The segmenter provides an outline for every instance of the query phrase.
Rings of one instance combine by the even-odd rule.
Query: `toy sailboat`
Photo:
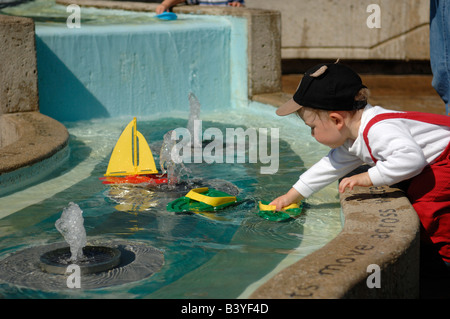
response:
[[[145,138],[137,129],[136,117],[126,127],[120,136],[112,152],[105,176],[101,178],[103,184],[119,184],[123,183],[138,184],[143,183],[158,184],[167,183],[167,175],[160,176],[155,164],[153,156],[149,146]]]

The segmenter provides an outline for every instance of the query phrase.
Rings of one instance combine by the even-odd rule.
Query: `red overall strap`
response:
[[[363,137],[371,157],[375,164],[377,161],[372,154],[368,139],[368,132],[371,127],[376,123],[383,120],[390,119],[406,119],[424,122],[426,123],[445,126],[450,126],[450,116],[429,113],[415,112],[403,112],[401,113],[385,113],[377,115],[370,120],[366,126],[363,132]]]

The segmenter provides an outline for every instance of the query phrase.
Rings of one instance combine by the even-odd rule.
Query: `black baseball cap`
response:
[[[359,90],[366,87],[357,73],[347,66],[337,63],[320,64],[313,67],[306,71],[292,99],[287,102],[278,108],[276,112],[277,115],[284,116],[295,112],[304,106],[322,110],[337,111],[348,111],[362,108],[368,103],[365,101],[355,101],[354,99]]]

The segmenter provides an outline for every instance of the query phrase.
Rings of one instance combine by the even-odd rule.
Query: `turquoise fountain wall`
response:
[[[36,24],[36,43],[40,108],[40,112],[61,121],[74,121],[95,118],[125,116],[150,116],[155,113],[169,113],[189,110],[188,95],[190,91],[196,94],[204,110],[224,109],[247,101],[246,52],[246,29],[245,18],[225,17],[193,16],[187,15],[175,21],[162,22],[155,19],[155,23],[139,24],[96,25],[82,24],[81,29],[69,28],[64,24]]]

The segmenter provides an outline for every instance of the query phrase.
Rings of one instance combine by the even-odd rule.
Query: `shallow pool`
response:
[[[285,222],[271,222],[257,216],[256,200],[273,198],[288,190],[304,169],[328,151],[315,142],[299,119],[270,119],[273,107],[257,104],[243,113],[222,114],[215,112],[202,114],[203,130],[212,127],[225,133],[228,128],[279,128],[279,166],[277,174],[261,174],[262,163],[235,163],[197,163],[185,164],[191,171],[190,177],[219,186],[236,187],[242,200],[239,204],[209,215],[170,213],[164,208],[167,203],[185,192],[181,187],[175,192],[157,190],[144,187],[128,186],[115,187],[102,184],[98,179],[105,173],[111,151],[118,137],[130,118],[118,118],[65,123],[70,131],[70,159],[64,166],[43,182],[0,199],[1,203],[0,213],[3,217],[0,221],[0,262],[9,256],[29,248],[64,241],[53,225],[69,202],[77,203],[83,211],[88,241],[106,242],[117,240],[136,242],[156,248],[164,255],[164,264],[160,270],[151,276],[124,284],[94,289],[58,288],[46,287],[42,289],[29,288],[26,282],[18,284],[1,281],[0,295],[5,298],[211,298],[244,298],[276,272],[322,246],[336,236],[341,230],[340,208],[335,184],[307,199],[302,216]],[[168,130],[187,126],[186,118],[160,116],[159,118],[138,118],[138,129],[149,142],[157,163],[163,136]]]

